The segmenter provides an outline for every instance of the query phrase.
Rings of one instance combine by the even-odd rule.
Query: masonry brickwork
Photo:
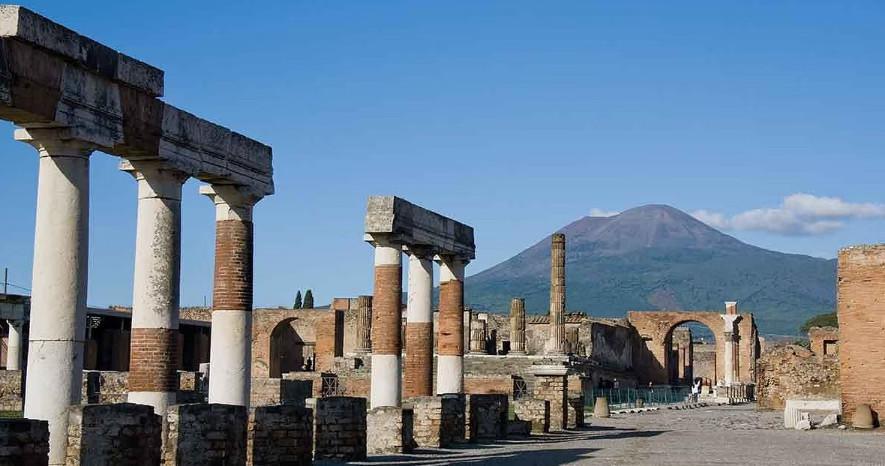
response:
[[[254,466],[307,466],[312,464],[313,444],[313,411],[305,406],[282,406],[259,407],[251,410],[249,417],[247,445],[247,464]]]
[[[516,420],[517,419],[531,422],[531,433],[536,434],[543,434],[549,432],[550,428],[550,402],[544,399],[522,398],[511,402]]]
[[[882,298],[882,291],[885,287],[885,244],[869,246],[860,246],[841,249],[838,254],[837,289],[837,309],[839,325],[839,356],[841,371],[843,414],[847,422],[851,423],[858,404],[869,404],[875,416],[885,417],[885,302]]]
[[[466,442],[465,429],[466,424],[465,415],[465,397],[461,395],[443,395],[441,396],[427,396],[417,397],[407,400],[406,404],[412,408],[414,416],[413,437],[416,446],[422,448],[443,448]]]
[[[509,409],[509,403],[507,395],[489,394],[472,394],[467,396],[469,419],[469,441],[474,442],[483,440],[506,439],[507,431],[507,424]]]
[[[0,419],[0,465],[7,466],[44,466],[48,464],[49,439],[49,429],[47,421],[24,419]]]
[[[564,375],[546,375],[542,376],[538,376],[534,388],[534,398],[550,401],[550,424],[549,431],[554,432],[558,432],[564,430],[568,427],[568,388],[567,377]]]
[[[253,230],[252,221],[234,220],[216,221],[215,277],[213,295],[213,308],[223,310],[252,310],[253,286],[252,272]]]
[[[246,408],[241,406],[214,404],[189,404],[170,407],[165,418],[163,429],[164,434],[163,453],[164,464],[180,466],[197,466],[209,464],[230,465],[245,464],[246,459],[247,429],[248,418]]]
[[[433,372],[434,364],[432,351],[421,351],[421,349],[433,348],[433,322],[409,322],[406,327],[406,343],[404,364],[403,397],[428,396],[433,394]]]
[[[364,460],[367,455],[367,420],[366,399],[353,397],[324,397],[316,400],[315,417],[315,443],[314,460],[357,461]]]
[[[811,351],[815,353],[820,359],[829,359],[838,358],[839,329],[835,327],[813,327],[808,330],[808,335]]]
[[[371,409],[367,413],[367,454],[372,455],[397,454],[411,452],[414,448],[413,430],[414,426],[414,415],[412,409],[396,407],[385,406]]]
[[[0,372],[0,410],[5,411],[22,411],[22,371],[18,370],[5,370]]]
[[[178,353],[177,345],[179,333],[177,329],[151,328],[133,328],[131,332],[130,347],[131,355],[128,382],[130,391],[175,392],[178,388],[177,359]]]
[[[161,459],[161,443],[162,421],[160,416],[155,414],[154,407],[127,403],[99,405],[72,406],[69,411],[68,438],[65,462],[67,466],[86,465],[152,466],[159,464]]]
[[[462,312],[463,308],[463,282],[459,280],[450,280],[440,284],[439,291],[438,339],[437,346],[439,355],[458,356],[464,354],[464,333]]]
[[[402,281],[402,266],[380,265],[375,267],[374,292],[372,315],[372,354],[397,355],[401,354],[402,346],[400,327],[401,327]]]
[[[758,375],[756,389],[757,408],[762,409],[772,409],[779,410],[784,408],[786,399],[816,400],[831,399],[839,399],[841,393],[839,360],[832,358],[823,360],[807,349],[796,345],[773,346],[761,356],[757,365]]]

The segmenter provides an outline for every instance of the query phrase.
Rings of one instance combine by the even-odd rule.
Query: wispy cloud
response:
[[[615,216],[621,213],[618,211],[608,211],[603,209],[595,208],[590,209],[590,216],[595,217],[608,217]]]
[[[779,207],[753,209],[731,216],[707,210],[699,210],[691,213],[694,217],[715,228],[725,230],[754,230],[786,235],[818,235],[828,233],[843,228],[848,220],[859,219],[885,218],[885,204],[865,203],[851,203],[835,197],[822,197],[804,193],[799,193],[786,196]]]

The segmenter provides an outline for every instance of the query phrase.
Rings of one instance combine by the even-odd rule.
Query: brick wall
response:
[[[213,309],[224,310],[252,310],[253,284],[252,276],[253,226],[251,221],[231,220],[216,221],[216,238],[213,301]]]
[[[142,465],[146,466],[159,464],[161,456],[161,417],[155,414],[152,406],[123,403],[102,405],[72,406],[69,411],[68,442],[65,462],[67,466],[84,465]]]
[[[307,398],[318,396],[321,373],[302,373],[311,376],[294,379],[264,378],[252,378],[250,402],[250,407],[267,406],[283,404],[288,405],[304,406]]]
[[[331,371],[333,368],[333,363],[335,355],[336,339],[336,315],[338,311],[330,311],[316,323],[316,343],[314,352],[315,356],[315,371]]]
[[[49,437],[48,422],[44,421],[25,419],[0,419],[0,464],[13,466],[14,465],[41,466],[48,464]]]
[[[787,399],[840,399],[839,361],[835,359],[822,360],[809,350],[799,346],[786,345],[770,348],[759,360],[757,366],[757,383],[756,388],[757,408],[762,409],[783,409]]]
[[[272,465],[295,466],[308,465],[312,464],[313,433],[313,411],[309,408],[298,406],[271,406],[252,409],[249,418],[247,444],[247,464],[255,466],[268,466]]]
[[[131,391],[148,392],[171,392],[176,391],[178,384],[177,368],[178,344],[178,329],[146,328],[133,328],[131,332],[130,347],[130,369],[128,382]]]
[[[550,402],[550,432],[556,432],[561,431],[567,428],[568,414],[567,416],[568,404],[567,397],[568,391],[567,379],[565,375],[559,376],[551,375],[537,376],[534,389],[534,398],[546,400]]]
[[[247,413],[245,407],[219,404],[189,404],[172,406],[167,413],[163,429],[165,436],[163,444],[163,457],[166,465],[193,466],[209,464],[229,465],[244,464],[246,460],[246,445]]]
[[[548,400],[527,398],[515,400],[512,403],[515,418],[519,420],[529,421],[531,424],[531,432],[535,434],[541,434],[549,432],[550,424],[550,403]]]
[[[841,250],[838,256],[837,305],[840,335],[839,359],[841,364],[841,374],[843,414],[849,424],[858,404],[869,404],[876,415],[885,415],[885,302],[882,298],[882,291],[885,287],[885,245],[851,247]]]
[[[585,426],[584,413],[585,401],[583,393],[580,395],[573,395],[568,397],[568,409],[567,428],[574,429],[582,428]]]
[[[513,387],[513,377],[508,375],[500,376],[481,376],[471,375],[464,378],[464,392],[470,394],[503,394],[512,395]]]
[[[808,335],[810,344],[810,349],[820,358],[838,358],[839,329],[834,327],[813,327],[809,329]]]
[[[315,413],[315,446],[314,455],[316,460],[359,461],[365,459],[367,454],[367,440],[366,399],[353,397],[327,397],[317,399]]]

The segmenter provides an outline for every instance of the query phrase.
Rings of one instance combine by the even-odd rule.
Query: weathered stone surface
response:
[[[161,433],[162,429],[161,416],[154,414],[154,407],[127,403],[102,405],[72,406],[69,411],[68,438],[66,458],[66,465],[140,465],[149,466],[159,464],[161,456]]]
[[[444,448],[458,443],[462,443],[466,441],[465,432],[466,422],[465,418],[466,400],[463,395],[443,395],[441,396],[427,396],[417,397],[407,400],[406,404],[412,408],[414,415],[413,437],[417,447],[428,448]]]
[[[534,398],[546,400],[550,402],[550,425],[549,430],[552,432],[562,431],[568,427],[568,385],[565,367],[541,367],[536,370],[536,380],[534,390]]]
[[[367,453],[371,455],[384,454],[397,454],[412,451],[414,447],[413,431],[414,423],[413,410],[387,406],[370,409],[367,414]]]
[[[212,404],[189,404],[172,406],[167,413],[164,423],[163,457],[165,464],[174,464],[180,466],[195,466],[208,464],[227,465],[243,465],[246,460],[247,426],[247,413],[245,407],[239,406]]]
[[[309,408],[297,406],[272,406],[255,408],[250,413],[248,430],[247,451],[247,463],[256,466],[280,465],[285,466],[299,466],[312,464],[313,432],[313,411]]]
[[[48,421],[24,419],[0,419],[0,465],[7,466],[17,466],[21,465],[34,466],[48,465],[49,435]]]
[[[369,196],[365,224],[365,232],[369,241],[372,235],[382,235],[393,243],[422,247],[438,255],[451,255],[463,260],[472,260],[475,256],[475,248],[473,228],[449,218],[418,206],[396,196]]]
[[[757,405],[758,409],[783,409],[787,399],[805,399],[809,400],[838,399],[841,395],[838,359],[820,359],[812,352],[799,346],[787,345],[774,347],[765,352],[758,362],[756,392]]]
[[[314,459],[321,460],[356,461],[365,459],[367,455],[367,436],[366,399],[353,397],[324,397],[316,400],[315,417],[315,440]]]
[[[5,370],[0,372],[0,410],[7,411],[22,411],[22,382],[21,378],[22,372],[19,370]]]
[[[469,440],[473,442],[484,440],[502,439],[507,437],[508,395],[488,394],[467,395],[469,410]]]
[[[585,427],[585,400],[583,395],[568,396],[568,416],[567,427],[571,429],[576,429]]]
[[[525,398],[512,401],[512,405],[516,419],[527,421],[531,423],[531,433],[537,434],[541,434],[549,432],[550,426],[550,404],[549,400],[539,399]]]

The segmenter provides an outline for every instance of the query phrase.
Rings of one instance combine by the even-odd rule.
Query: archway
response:
[[[694,379],[701,378],[705,384],[715,384],[718,379],[720,369],[717,365],[717,345],[715,332],[705,323],[694,320],[685,320],[674,324],[667,333],[663,343],[665,352],[664,368],[667,374],[667,384],[687,386],[692,384]]]
[[[285,373],[303,370],[305,359],[305,345],[303,341],[291,324],[295,318],[288,318],[278,323],[274,328],[269,339],[270,351],[270,378],[280,378]]]

